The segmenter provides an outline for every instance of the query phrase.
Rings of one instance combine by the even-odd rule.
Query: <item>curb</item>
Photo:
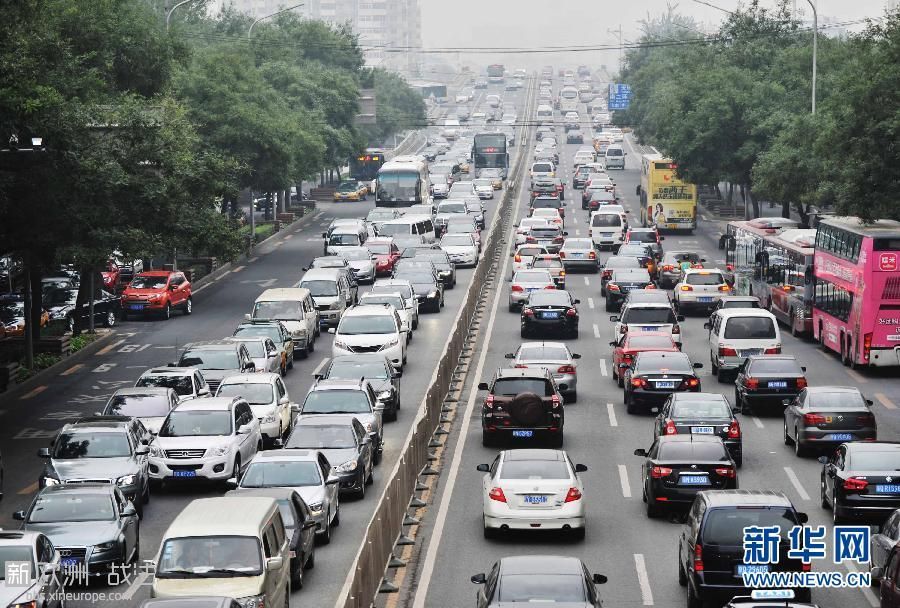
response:
[[[16,384],[5,392],[0,394],[0,403],[16,398],[23,394],[29,389],[46,382],[49,377],[57,375],[61,370],[81,361],[100,350],[120,334],[114,329],[107,334],[98,338],[80,350],[68,356],[51,366],[37,373],[22,383]]]

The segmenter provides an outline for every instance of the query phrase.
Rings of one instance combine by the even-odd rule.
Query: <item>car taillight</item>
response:
[[[561,251],[559,253],[559,257],[563,260],[566,256],[565,252]],[[564,276],[565,273],[563,272],[560,274]]]
[[[529,308],[525,308],[522,312],[523,316],[529,317],[533,317],[535,313],[534,312],[533,310]]]
[[[729,285],[725,284],[726,285],[720,285],[718,288],[719,291],[723,292],[727,292],[731,291],[731,287]]]
[[[843,484],[843,489],[851,491],[860,491],[866,489],[868,484],[867,480],[856,477],[852,477],[845,480]]]
[[[718,350],[719,356],[737,356],[737,352],[735,348],[725,347],[720,346]]]
[[[574,308],[569,308],[566,312],[566,316],[570,317],[574,317],[578,314],[576,309]]]
[[[721,468],[716,468],[715,473],[721,477],[732,478],[732,479],[736,477],[736,473],[734,469],[730,467],[725,467]]]
[[[745,381],[746,388],[750,389],[754,389],[754,390],[759,388],[759,380],[755,378],[746,378]]]
[[[675,270],[674,266],[670,265],[663,265],[661,268],[662,271],[673,271]]]
[[[544,287],[544,289],[553,290],[557,289],[555,285],[548,285]]]
[[[633,354],[623,353],[621,357],[624,362],[630,362],[633,360],[634,356]]]
[[[695,545],[694,558],[694,572],[703,572],[704,568],[702,552],[702,546],[699,544]]]
[[[799,389],[803,389],[807,387],[808,385],[807,380],[803,377],[799,378],[797,378],[796,383],[796,388]]]
[[[657,288],[655,284],[651,283],[644,287],[644,289],[655,289]]]
[[[520,363],[513,366],[515,368],[523,369],[527,369],[529,367],[525,364],[522,364]]]
[[[516,256],[515,254],[514,260],[516,263],[520,263],[522,260],[522,259],[521,255],[517,254]]]
[[[494,395],[489,394],[486,398],[484,404],[484,406],[488,409],[492,409],[494,405]]]
[[[815,426],[825,424],[826,421],[823,415],[811,413],[808,413],[803,415],[804,426]]]
[[[561,277],[565,277],[566,276],[566,272],[564,270],[559,273],[560,278]]]
[[[529,243],[535,243],[538,241],[533,237],[529,236],[527,237],[526,238],[526,242]]]
[[[685,387],[690,388],[695,388],[699,386],[700,382],[698,378],[692,377],[690,378],[685,378],[684,383]]]
[[[678,324],[674,324],[672,328],[672,334],[680,334],[680,327]]]
[[[681,291],[686,291],[684,292],[693,291],[693,287],[689,285],[682,285],[680,288]]]
[[[579,500],[582,498],[582,493],[578,489],[574,487],[570,487],[565,498],[564,502],[567,503]]]
[[[673,472],[671,468],[667,467],[654,466],[651,470],[651,477],[657,479],[666,477],[670,476]]]
[[[588,258],[592,259],[596,259],[596,254],[594,251],[590,251],[588,255]]]
[[[864,355],[863,353],[864,360],[868,361],[869,359],[872,342],[873,334],[871,333],[864,334],[863,347]]]
[[[514,292],[523,292],[524,290],[524,288],[522,286],[518,285],[512,285],[511,287],[511,291]]]
[[[563,365],[558,368],[557,373],[564,374],[576,374],[576,368],[571,365]]]
[[[559,396],[554,394],[551,398],[551,405],[554,409],[558,408],[561,404]]]
[[[632,378],[631,383],[632,387],[639,388],[646,387],[647,385],[647,381],[643,378],[637,377],[639,378]]]
[[[610,291],[620,291],[620,289],[618,285],[613,283],[608,283],[607,286],[607,290]]]
[[[611,276],[612,272],[608,270],[604,270],[602,274],[602,279],[609,280]]]
[[[490,490],[489,494],[489,498],[492,500],[505,503],[507,502],[505,495],[502,489],[503,488],[495,487]]]
[[[741,437],[741,431],[740,426],[737,420],[733,420],[728,428],[727,435],[729,439],[737,439]]]
[[[765,349],[764,354],[781,354],[781,346],[775,346],[777,347],[767,348]]]
[[[857,422],[864,425],[874,426],[875,422],[875,417],[871,414],[865,414],[857,417]]]
[[[673,420],[669,419],[665,421],[664,435],[673,435],[678,434],[677,428]]]

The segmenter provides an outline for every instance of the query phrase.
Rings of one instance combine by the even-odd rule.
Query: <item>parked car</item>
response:
[[[48,312],[50,321],[63,321],[70,334],[90,327],[90,302],[86,300],[79,305],[77,301],[78,289],[55,288],[45,292],[42,298],[43,308]],[[113,327],[122,314],[121,298],[111,293],[100,290],[93,303],[94,320],[95,326]]]
[[[156,314],[160,315],[165,319],[169,319],[173,309],[179,309],[186,315],[190,315],[193,311],[191,284],[182,272],[157,270],[142,272],[136,275],[123,291],[121,301],[123,319],[127,320],[130,315],[143,315]]]

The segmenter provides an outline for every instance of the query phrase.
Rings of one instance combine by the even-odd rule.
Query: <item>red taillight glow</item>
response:
[[[562,259],[564,259],[566,257],[566,253],[564,251],[560,251],[559,253],[559,257]]]
[[[610,291],[620,291],[620,290],[619,286],[613,283],[608,283],[607,286],[607,290]]]
[[[514,292],[523,292],[524,290],[524,288],[522,286],[518,285],[512,285],[511,287],[511,291]]]
[[[535,313],[532,309],[528,308],[524,308],[522,312],[523,315],[527,317],[533,317]]]
[[[570,317],[574,317],[577,316],[577,310],[574,308],[569,308],[566,312],[566,316]]]
[[[489,498],[492,500],[505,503],[507,502],[505,495],[502,489],[503,488],[495,487],[490,490],[489,494]]]
[[[734,469],[730,467],[726,467],[722,468],[716,468],[715,473],[721,477],[732,478],[732,479],[736,477],[736,473]]]
[[[544,287],[544,289],[553,290],[557,289],[555,285],[548,285]]]
[[[563,365],[558,368],[557,373],[564,374],[576,374],[576,368],[571,365]]]
[[[765,349],[764,354],[781,354],[781,348],[782,347],[778,346],[777,347],[767,348]]]
[[[808,385],[807,380],[803,377],[796,379],[796,388],[798,389],[802,389],[807,387]]]
[[[494,396],[489,394],[486,398],[484,404],[487,409],[492,409],[494,404]]]
[[[591,259],[596,259],[596,254],[594,251],[590,251],[588,255],[588,258]]]
[[[719,356],[737,356],[737,352],[735,348],[725,347],[720,346],[718,350]]]
[[[875,422],[874,416],[871,414],[864,414],[866,415],[861,415],[857,417],[857,422],[864,425],[870,426],[874,426]]]
[[[645,289],[656,289],[656,285],[652,283],[649,284],[645,286]]]
[[[582,493],[578,489],[574,487],[570,487],[565,498],[565,503],[567,503],[579,500],[582,498]]]
[[[664,265],[661,267],[661,271],[673,271],[675,270],[674,266],[670,265]]]
[[[656,478],[657,479],[667,477],[671,475],[673,471],[671,468],[667,467],[653,466],[650,473],[652,478]]]
[[[665,427],[665,435],[674,435],[678,433],[677,428],[673,420],[669,419],[670,420],[666,420]]]
[[[551,407],[555,409],[556,408],[558,408],[561,404],[560,399],[558,395],[553,395],[551,398]]]
[[[694,388],[699,386],[700,382],[698,378],[688,378],[684,380],[684,382],[685,386],[689,388]]]
[[[867,480],[856,477],[852,477],[845,480],[843,484],[843,489],[850,491],[860,491],[865,490],[868,484]]]
[[[750,389],[754,389],[754,390],[759,388],[759,380],[755,378],[746,378],[745,381],[746,388]]]
[[[521,255],[517,254],[516,256],[515,254],[514,260],[516,263],[520,263],[522,260],[522,259]]]
[[[815,426],[827,423],[823,415],[811,413],[808,413],[803,416],[804,425],[809,426]]]
[[[678,324],[674,324],[672,328],[672,334],[680,334],[680,327]]]
[[[704,571],[704,568],[702,552],[702,546],[699,544],[695,545],[694,560],[694,572],[700,572]]]
[[[863,354],[864,360],[868,361],[869,359],[872,342],[873,334],[871,333],[864,334],[863,347]]]
[[[728,429],[727,434],[728,438],[733,439],[737,439],[741,437],[741,431],[740,426],[737,420],[733,420]]]
[[[647,385],[647,381],[643,378],[632,378],[631,383],[632,387],[639,388],[646,387]]]
[[[688,291],[693,291],[693,287],[689,285],[682,285],[680,288],[681,291],[690,292]]]

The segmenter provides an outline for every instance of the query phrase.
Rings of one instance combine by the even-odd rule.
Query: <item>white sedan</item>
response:
[[[445,234],[440,241],[440,246],[447,254],[452,262],[458,266],[475,266],[479,260],[478,247],[472,235],[467,233],[454,233],[450,234]]]
[[[552,208],[538,208],[533,210],[531,218],[541,219],[549,223],[551,223],[564,228],[564,221],[560,214],[558,209]]]
[[[545,227],[549,225],[545,218],[532,218],[530,217],[522,219],[516,227],[515,242],[516,246],[524,244],[527,242],[528,235],[533,227]]]
[[[483,514],[484,536],[489,538],[501,531],[514,530],[554,529],[570,532],[576,539],[584,538],[586,521],[582,482],[577,474],[588,470],[584,464],[573,464],[565,451],[546,449],[517,449],[500,452],[492,465],[482,464],[477,466],[477,470],[483,472]]]

